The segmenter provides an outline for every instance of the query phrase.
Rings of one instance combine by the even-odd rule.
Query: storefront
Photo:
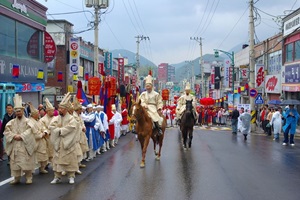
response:
[[[35,1],[15,0],[0,0],[0,22],[1,26],[0,33],[0,75],[1,77],[0,82],[5,83],[11,83],[15,85],[15,93],[21,93],[24,102],[31,102],[36,106],[40,101],[40,92],[44,90],[47,77],[47,67],[45,62],[44,45],[44,33],[47,21],[46,18],[46,12],[47,8]]]

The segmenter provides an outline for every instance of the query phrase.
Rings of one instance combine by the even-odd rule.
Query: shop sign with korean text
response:
[[[280,94],[281,92],[281,81],[280,74],[276,75],[267,75],[265,78],[265,92],[268,93],[275,93]]]
[[[255,88],[259,88],[264,87],[264,65],[262,64],[256,64],[255,67]]]
[[[69,41],[70,47],[69,45],[70,56],[70,60],[69,64],[70,68],[70,72],[74,74],[78,74],[79,73],[80,55],[80,43],[79,38],[70,38],[70,43]]]

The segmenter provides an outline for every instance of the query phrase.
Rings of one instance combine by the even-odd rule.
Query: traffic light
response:
[[[214,55],[217,59],[219,56],[219,51],[215,51],[214,54]]]

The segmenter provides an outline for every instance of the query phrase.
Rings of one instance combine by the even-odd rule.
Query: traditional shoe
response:
[[[20,177],[16,178],[14,178],[14,180],[10,182],[10,185],[15,185],[20,183]]]
[[[40,170],[39,173],[42,174],[48,174],[48,171],[44,169],[45,170]]]
[[[57,184],[62,182],[60,178],[55,178],[49,183],[53,184]]]
[[[81,175],[83,173],[79,170],[78,169],[75,173],[79,175]]]
[[[64,177],[66,175],[66,171],[62,171],[61,173]]]
[[[28,185],[32,184],[32,178],[26,180],[26,184]]]
[[[296,145],[293,143],[289,145],[294,146]]]
[[[284,143],[281,145],[286,146],[287,146],[287,143]]]
[[[69,180],[69,184],[74,184],[75,183],[74,178],[75,177],[70,177]]]
[[[247,140],[247,134],[244,134],[244,140]]]
[[[86,168],[86,165],[82,164],[81,165],[80,163],[79,168]]]

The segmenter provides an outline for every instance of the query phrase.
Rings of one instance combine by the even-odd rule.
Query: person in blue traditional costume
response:
[[[288,145],[289,141],[291,146],[293,146],[295,145],[294,140],[294,136],[296,132],[296,127],[298,122],[299,116],[298,112],[297,111],[294,107],[294,105],[289,105],[289,107],[286,111],[284,115],[285,121],[285,125],[283,126],[284,136],[284,140],[282,145],[284,146]],[[290,133],[290,137],[289,139],[289,135]],[[289,140],[290,138],[290,141]]]
[[[92,104],[88,104],[90,105],[87,105],[87,114],[86,114],[82,116],[86,129],[86,135],[88,139],[88,143],[89,147],[88,157],[85,161],[89,161],[96,157],[96,153],[99,147],[98,144],[97,138],[99,135],[98,129],[100,132],[104,132],[104,129],[102,124],[100,120],[93,111],[93,107]]]
[[[101,153],[100,151],[105,141],[104,142],[105,134],[105,129],[103,123],[103,122],[100,118],[100,112],[99,107],[100,105],[96,106],[94,108],[94,113],[95,113],[97,118],[101,121],[101,125],[102,124],[104,129],[102,130],[104,131],[100,131],[99,129],[99,134],[97,135],[97,139],[98,147],[97,154],[100,155]]]
[[[105,152],[110,149],[109,146],[109,141],[110,137],[108,123],[108,118],[105,112],[104,111],[104,106],[99,105],[98,107],[97,105],[97,111],[99,112],[99,116],[100,120],[102,123],[104,127],[105,133],[103,136],[104,136],[104,144],[102,145],[101,152]]]

